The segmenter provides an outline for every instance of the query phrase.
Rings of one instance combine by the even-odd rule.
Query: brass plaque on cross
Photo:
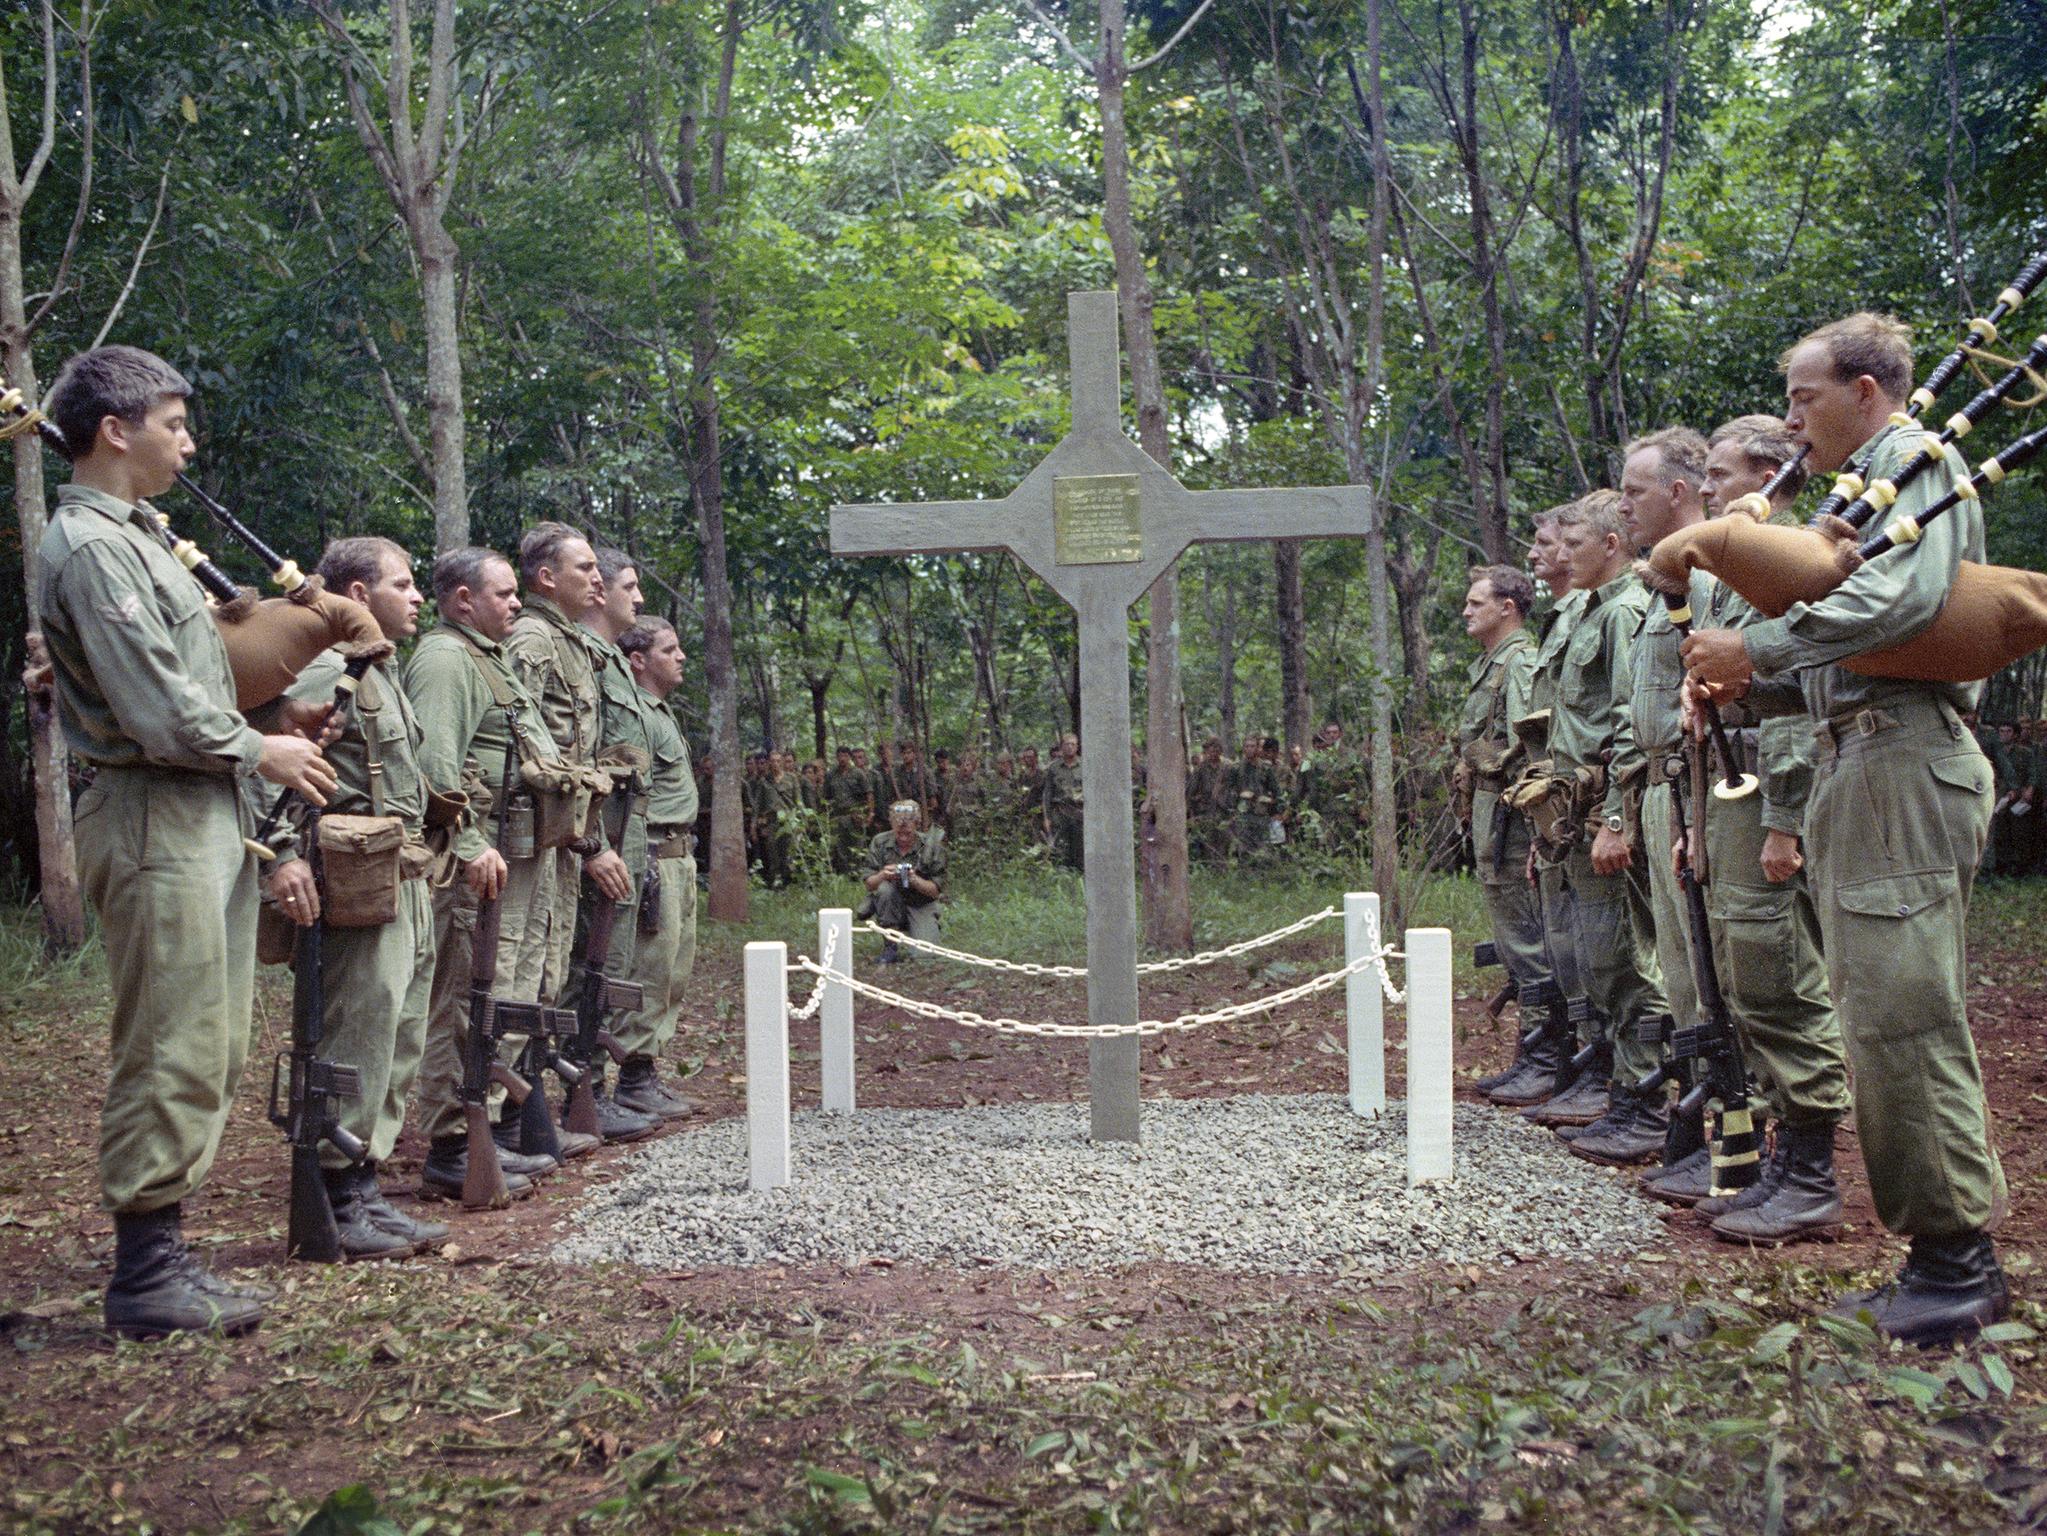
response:
[[[1054,481],[1054,537],[1056,562],[1063,565],[1133,563],[1144,558],[1140,507],[1140,477],[1134,473],[1105,475],[1057,477]]]

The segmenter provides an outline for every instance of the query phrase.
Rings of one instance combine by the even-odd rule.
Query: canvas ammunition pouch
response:
[[[1553,760],[1543,759],[1529,764],[1501,796],[1503,803],[1526,816],[1537,839],[1549,853],[1561,852],[1576,844],[1588,813],[1602,801],[1607,776],[1602,766],[1560,768]]]
[[[347,928],[376,926],[396,920],[399,887],[403,880],[423,876],[429,860],[423,845],[408,842],[401,818],[335,814],[321,817],[318,834],[322,868],[322,918],[330,927]]]
[[[611,788],[611,776],[592,767],[528,756],[522,737],[520,779],[532,797],[534,809],[534,844],[537,851],[566,847],[597,833],[602,798]]]

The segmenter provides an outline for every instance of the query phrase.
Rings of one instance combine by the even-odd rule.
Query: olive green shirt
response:
[[[326,811],[340,814],[397,816],[414,832],[423,831],[426,802],[425,776],[417,758],[423,735],[415,709],[391,663],[371,667],[357,685],[352,706],[343,711],[339,736],[323,750],[336,775],[337,789],[328,796]],[[288,698],[322,704],[332,699],[336,683],[344,674],[344,658],[332,647],[309,664],[287,691]],[[372,796],[369,739],[373,730],[381,788]]]
[[[662,839],[693,828],[701,807],[688,745],[668,703],[647,694],[645,714],[652,746],[653,764],[648,813],[649,832]]]
[[[626,747],[643,755],[648,767],[639,773],[637,789],[630,797],[615,798],[611,805],[624,811],[623,817],[609,810],[604,825],[636,878],[643,873],[646,861],[653,754],[652,732],[648,716],[651,701],[633,678],[629,661],[613,642],[585,628],[581,635],[597,681],[599,695],[598,748]]]
[[[1679,634],[1671,620],[1667,602],[1659,592],[1647,593],[1644,616],[1631,648],[1632,662],[1622,735],[1625,748],[1616,753],[1615,764],[1631,763],[1649,755],[1662,755],[1683,748],[1684,740],[1680,717],[1680,694],[1685,671]],[[1689,601],[1696,626],[1703,627],[1716,583],[1708,574],[1695,570],[1690,575]]]
[[[1473,662],[1466,672],[1470,689],[1459,724],[1457,744],[1460,750],[1478,743],[1495,742],[1503,751],[1510,742],[1509,709],[1514,695],[1516,674],[1522,679],[1521,692],[1525,695],[1528,681],[1534,673],[1537,647],[1525,628],[1518,628]]]
[[[1046,816],[1081,812],[1084,806],[1084,789],[1082,764],[1077,759],[1071,766],[1057,760],[1045,770],[1043,785],[1043,803]]]
[[[569,620],[550,599],[528,596],[502,647],[515,674],[538,704],[541,720],[563,758],[576,765],[592,764],[600,741],[601,694],[587,630]]]
[[[471,628],[444,620],[418,642],[404,670],[404,686],[422,730],[415,756],[421,770],[436,787],[453,788],[462,783],[465,762],[474,759],[493,798],[502,795],[511,740],[506,711],[499,706],[485,673],[488,668],[519,712],[521,733],[541,755],[553,757],[552,743],[541,736],[540,709],[512,671],[499,644]],[[466,862],[482,853],[495,835],[495,816],[459,830],[453,845],[456,856]],[[512,779],[517,783],[518,769],[512,765]]]
[[[1846,659],[1906,642],[1928,628],[1941,612],[1962,561],[1984,558],[1984,530],[1980,502],[1970,497],[1925,527],[1919,542],[1865,563],[1818,602],[1793,604],[1781,618],[1762,620],[1742,631],[1747,652],[1761,679],[1752,694],[1761,713],[1783,713],[1793,707],[1782,675],[1796,673],[1806,712],[1818,721],[1838,720],[1862,710],[1920,699],[1944,701],[1960,714],[1974,708],[1982,692],[1982,683],[1927,682],[1862,675],[1834,665]],[[1900,494],[1894,508],[1864,531],[1871,535],[1902,516],[1919,516],[1969,474],[1965,460],[1949,445],[1944,464],[1921,472]],[[1849,459],[1867,481],[1893,477],[1918,450],[1921,433],[1885,426]]]
[[[1540,633],[1533,664],[1523,685],[1518,688],[1510,682],[1509,701],[1509,721],[1516,722],[1555,705],[1565,648],[1575,632],[1588,600],[1588,594],[1574,589],[1559,599],[1548,616]]]
[[[1550,735],[1550,750],[1560,766],[1575,767],[1606,763],[1608,771],[1605,811],[1608,816],[1620,815],[1622,775],[1628,764],[1616,749],[1631,745],[1621,740],[1632,670],[1632,651],[1649,595],[1630,565],[1588,596],[1579,619],[1563,648]]]
[[[910,851],[906,854],[898,849],[895,833],[893,829],[872,837],[867,855],[866,872],[872,874],[906,861],[913,862],[915,874],[932,882],[943,896],[947,866],[946,844],[942,833],[929,829],[919,831]],[[922,901],[926,899],[905,890],[906,900]]]
[[[42,628],[54,667],[59,720],[70,750],[84,762],[107,769],[150,766],[215,774],[253,774],[262,752],[262,736],[237,712],[235,688],[224,645],[198,582],[152,534],[152,513],[91,488],[70,484],[61,488],[38,554],[38,594]]]
[[[1814,742],[1809,720],[1801,713],[1762,718],[1756,725],[1757,763],[1762,809],[1762,823],[1765,829],[1801,836],[1815,769]],[[1715,581],[1711,587],[1706,624],[1741,630],[1762,622],[1764,616],[1724,583]],[[1741,704],[1721,711],[1728,726],[1747,725],[1753,718]],[[1788,510],[1771,521],[1794,526],[1801,520]]]
[[[826,801],[833,814],[842,819],[865,818],[873,813],[871,775],[850,765],[843,769],[835,768],[827,772],[825,779]]]

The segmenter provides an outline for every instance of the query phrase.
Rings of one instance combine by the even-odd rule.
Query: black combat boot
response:
[[[410,1257],[415,1250],[414,1241],[376,1223],[362,1197],[358,1170],[352,1166],[339,1169],[324,1169],[322,1174],[335,1222],[343,1260],[349,1262]]]
[[[614,1102],[622,1108],[665,1122],[685,1118],[697,1109],[695,1102],[669,1088],[661,1081],[654,1058],[647,1055],[632,1055],[622,1064]]]
[[[507,1107],[511,1112],[511,1118],[493,1121],[492,1138],[502,1152],[522,1155],[523,1136],[518,1107],[507,1102]],[[586,1156],[603,1145],[599,1137],[572,1131],[558,1125],[554,1134],[564,1161]],[[532,1154],[548,1162],[548,1172],[557,1164],[545,1154]]]
[[[1897,1279],[1874,1292],[1849,1292],[1831,1310],[1834,1315],[1850,1317],[1869,1311],[1879,1333],[1924,1348],[1970,1336],[2009,1315],[2009,1291],[1988,1234],[1976,1232],[1953,1237],[1912,1239],[1909,1255]]]
[[[1838,1235],[1842,1224],[1843,1202],[1833,1170],[1834,1125],[1800,1127],[1779,1126],[1778,1142],[1787,1148],[1777,1186],[1762,1204],[1732,1209],[1712,1222],[1713,1233],[1720,1240],[1774,1246],[1804,1240],[1830,1241]]]
[[[458,1133],[451,1136],[435,1138],[430,1142],[428,1156],[422,1166],[420,1193],[424,1197],[460,1199],[467,1174],[468,1150],[466,1134]],[[534,1182],[522,1171],[515,1171],[511,1165],[517,1163],[542,1164],[550,1168],[554,1166],[552,1159],[531,1159],[499,1149],[498,1154],[508,1193],[515,1199],[532,1192]]]
[[[1541,1104],[1554,1097],[1558,1091],[1562,1067],[1562,1042],[1553,1031],[1545,1029],[1521,1053],[1513,1070],[1486,1092],[1490,1101],[1505,1107],[1517,1107]]]
[[[103,1320],[108,1331],[127,1338],[153,1339],[178,1331],[217,1331],[234,1336],[257,1327],[263,1316],[263,1304],[252,1297],[239,1295],[210,1275],[186,1249],[180,1231],[181,1209],[175,1204],[152,1212],[115,1215],[116,1265],[103,1302]]]
[[[353,1185],[355,1199],[372,1225],[412,1242],[416,1251],[429,1251],[445,1244],[451,1231],[445,1223],[419,1220],[395,1207],[385,1196],[376,1177],[375,1165],[367,1161],[355,1166]]]
[[[1678,1162],[1645,1171],[1640,1180],[1640,1189],[1652,1198],[1677,1206],[1694,1206],[1709,1194],[1712,1174],[1710,1147],[1699,1147]]]
[[[589,1070],[589,1084],[593,1096],[598,1133],[605,1144],[634,1142],[650,1136],[665,1123],[661,1118],[623,1105],[611,1093],[601,1066],[593,1065]]]
[[[1583,1065],[1568,1086],[1550,1100],[1522,1111],[1525,1117],[1541,1125],[1569,1128],[1589,1126],[1607,1114],[1609,1108],[1608,1081],[1611,1071],[1611,1047],[1603,1044]]]
[[[1573,1155],[1608,1166],[1635,1166],[1659,1161],[1669,1127],[1662,1091],[1644,1092],[1616,1081],[1609,1085],[1609,1113],[1566,1144]]]
[[[1730,1195],[1710,1195],[1692,1207],[1699,1217],[1710,1224],[1732,1211],[1752,1209],[1766,1202],[1774,1192],[1784,1173],[1784,1164],[1790,1153],[1790,1141],[1780,1125],[1768,1152],[1763,1158],[1757,1182]]]
[[[1515,1052],[1506,1069],[1475,1079],[1473,1086],[1478,1092],[1488,1094],[1523,1071],[1533,1044],[1524,1041],[1523,1036],[1531,1027],[1542,999],[1540,985],[1520,987],[1517,994],[1518,1001]]]

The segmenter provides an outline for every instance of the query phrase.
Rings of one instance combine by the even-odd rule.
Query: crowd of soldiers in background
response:
[[[742,789],[749,860],[765,883],[779,888],[794,879],[805,826],[825,848],[834,873],[854,874],[871,838],[889,828],[889,806],[911,800],[922,808],[924,823],[973,848],[994,852],[1044,846],[1062,867],[1081,869],[1083,805],[1077,738],[1069,734],[1043,755],[1036,747],[993,753],[937,749],[928,765],[917,742],[836,748],[832,765],[819,756],[802,762],[788,749],[752,753],[745,762]],[[1309,748],[1284,749],[1276,736],[1246,734],[1235,757],[1227,756],[1222,738],[1210,736],[1189,766],[1185,783],[1189,852],[1201,862],[1268,861],[1291,844],[1342,854],[1364,847],[1369,817],[1369,769],[1362,754],[1347,744],[1340,723],[1324,724]],[[1142,812],[1148,781],[1141,753],[1133,749],[1131,794]],[[710,791],[708,763],[701,763],[699,841],[707,841]]]
[[[1978,742],[1992,766],[1996,799],[1988,847],[1979,870],[1980,876],[2008,878],[2047,875],[2047,718],[2016,724],[2009,722],[1980,722],[1971,717],[1970,724]]]

